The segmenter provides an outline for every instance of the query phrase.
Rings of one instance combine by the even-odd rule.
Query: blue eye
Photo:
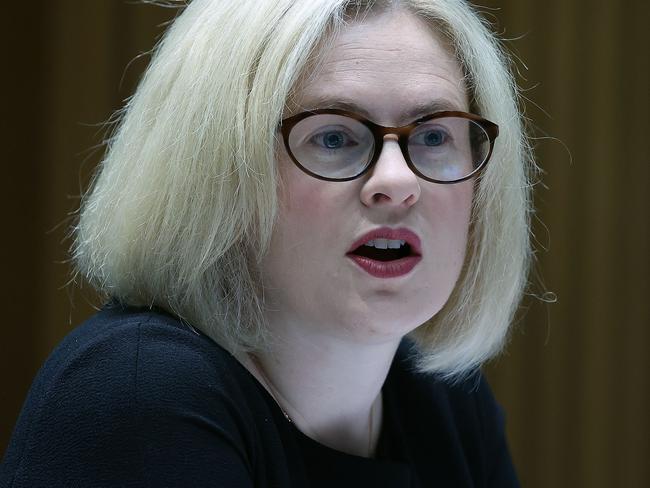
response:
[[[323,146],[329,149],[337,149],[342,147],[345,143],[345,139],[342,133],[338,132],[329,132],[322,135],[322,142]]]
[[[453,127],[451,131],[446,127],[438,123],[433,124],[429,123],[418,126],[409,138],[409,146],[420,146],[422,150],[434,151],[438,153],[442,150],[448,150],[454,145]]]
[[[443,131],[437,130],[433,130],[426,133],[423,138],[423,143],[428,146],[439,146],[443,144],[446,140],[446,135]]]
[[[329,130],[320,132],[311,137],[310,142],[316,146],[324,150],[333,151],[349,147],[356,146],[357,144],[356,140],[345,132],[340,130]]]

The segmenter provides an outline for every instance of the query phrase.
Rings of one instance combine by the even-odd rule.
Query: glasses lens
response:
[[[479,168],[486,162],[490,149],[489,137],[481,125],[474,121],[460,117],[442,117],[423,122],[411,132],[408,143],[408,151],[412,162],[423,175],[439,181],[450,182],[467,177]]]
[[[349,178],[359,175],[367,166],[373,153],[374,141],[373,135],[367,127],[360,122],[352,118],[334,114],[316,114],[303,119],[292,128],[288,140],[290,151],[299,164],[309,171],[323,177],[339,179]]]

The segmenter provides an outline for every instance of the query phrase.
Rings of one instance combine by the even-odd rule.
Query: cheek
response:
[[[284,274],[288,272],[287,264],[291,263],[295,264],[308,259],[308,251],[318,252],[317,247],[322,240],[322,236],[330,232],[327,227],[332,221],[331,217],[334,213],[333,203],[337,199],[331,194],[331,188],[325,183],[305,174],[289,161],[281,161],[281,184],[279,198],[279,209],[266,262]]]
[[[450,220],[448,224],[453,234],[454,248],[454,261],[459,273],[463,263],[467,249],[469,228],[471,217],[473,201],[473,181],[468,181],[456,185],[457,193],[454,195],[452,209],[450,212]]]
[[[436,276],[445,281],[455,281],[459,274],[463,264],[467,248],[469,228],[472,210],[473,186],[471,182],[464,182],[459,184],[447,186],[442,188],[434,188],[427,203],[429,210],[427,218],[430,223],[431,259],[430,263],[434,270],[431,276]]]
[[[454,200],[453,211],[453,215],[452,217],[457,227],[457,232],[463,244],[463,249],[465,249],[467,244],[467,239],[472,212],[474,189],[474,181],[467,181],[457,185],[457,193]]]
[[[293,219],[306,220],[310,220],[310,215],[317,216],[325,214],[328,210],[331,201],[327,199],[326,189],[321,182],[312,178],[313,182],[299,176],[286,184],[283,189],[283,193],[280,198],[280,214],[288,218],[290,215]]]
[[[347,214],[354,204],[352,200],[353,194],[350,190],[351,184],[343,182],[329,182],[316,179],[306,174],[289,162],[283,162],[281,174],[282,182],[280,200],[279,218],[283,222],[282,227],[293,229],[305,238],[316,237],[320,234],[328,235],[326,230],[328,226],[336,227],[336,218]],[[310,236],[310,228],[315,230]]]
[[[470,180],[458,184],[433,188],[427,205],[430,210],[428,218],[432,223],[433,228],[436,235],[447,235],[448,238],[456,241],[461,240],[465,241],[467,236],[471,216],[473,201],[473,184]]]
[[[345,232],[341,229],[345,224],[345,210],[350,209],[351,203],[344,189],[345,183],[330,183],[316,179],[304,173],[289,162],[293,167],[281,166],[281,189],[279,195],[279,210],[268,252],[261,264],[265,299],[272,309],[285,313],[289,311],[297,317],[308,317],[310,308],[319,302],[318,298],[327,295],[322,287],[327,287],[327,276],[337,272],[332,264],[341,253],[340,236]]]

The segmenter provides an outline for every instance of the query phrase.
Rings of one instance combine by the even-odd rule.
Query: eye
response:
[[[438,131],[431,131],[427,133],[424,137],[424,143],[429,146],[439,146],[445,142],[446,136],[442,131],[436,130]]]
[[[410,143],[431,147],[439,147],[449,142],[449,133],[442,128],[435,128],[427,127],[426,130],[420,130],[410,138]]]
[[[322,131],[312,136],[309,141],[310,143],[327,150],[335,150],[357,145],[356,140],[349,136],[345,131],[339,130],[325,130],[327,131]]]
[[[345,137],[339,132],[329,132],[322,137],[323,145],[329,149],[333,149],[342,147],[345,143]]]

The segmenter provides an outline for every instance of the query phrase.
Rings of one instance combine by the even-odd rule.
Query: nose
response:
[[[368,207],[375,206],[398,207],[408,208],[416,203],[420,196],[421,191],[419,178],[411,171],[407,164],[395,136],[387,135],[384,139],[383,147],[380,156],[364,182],[361,192],[361,202]]]

